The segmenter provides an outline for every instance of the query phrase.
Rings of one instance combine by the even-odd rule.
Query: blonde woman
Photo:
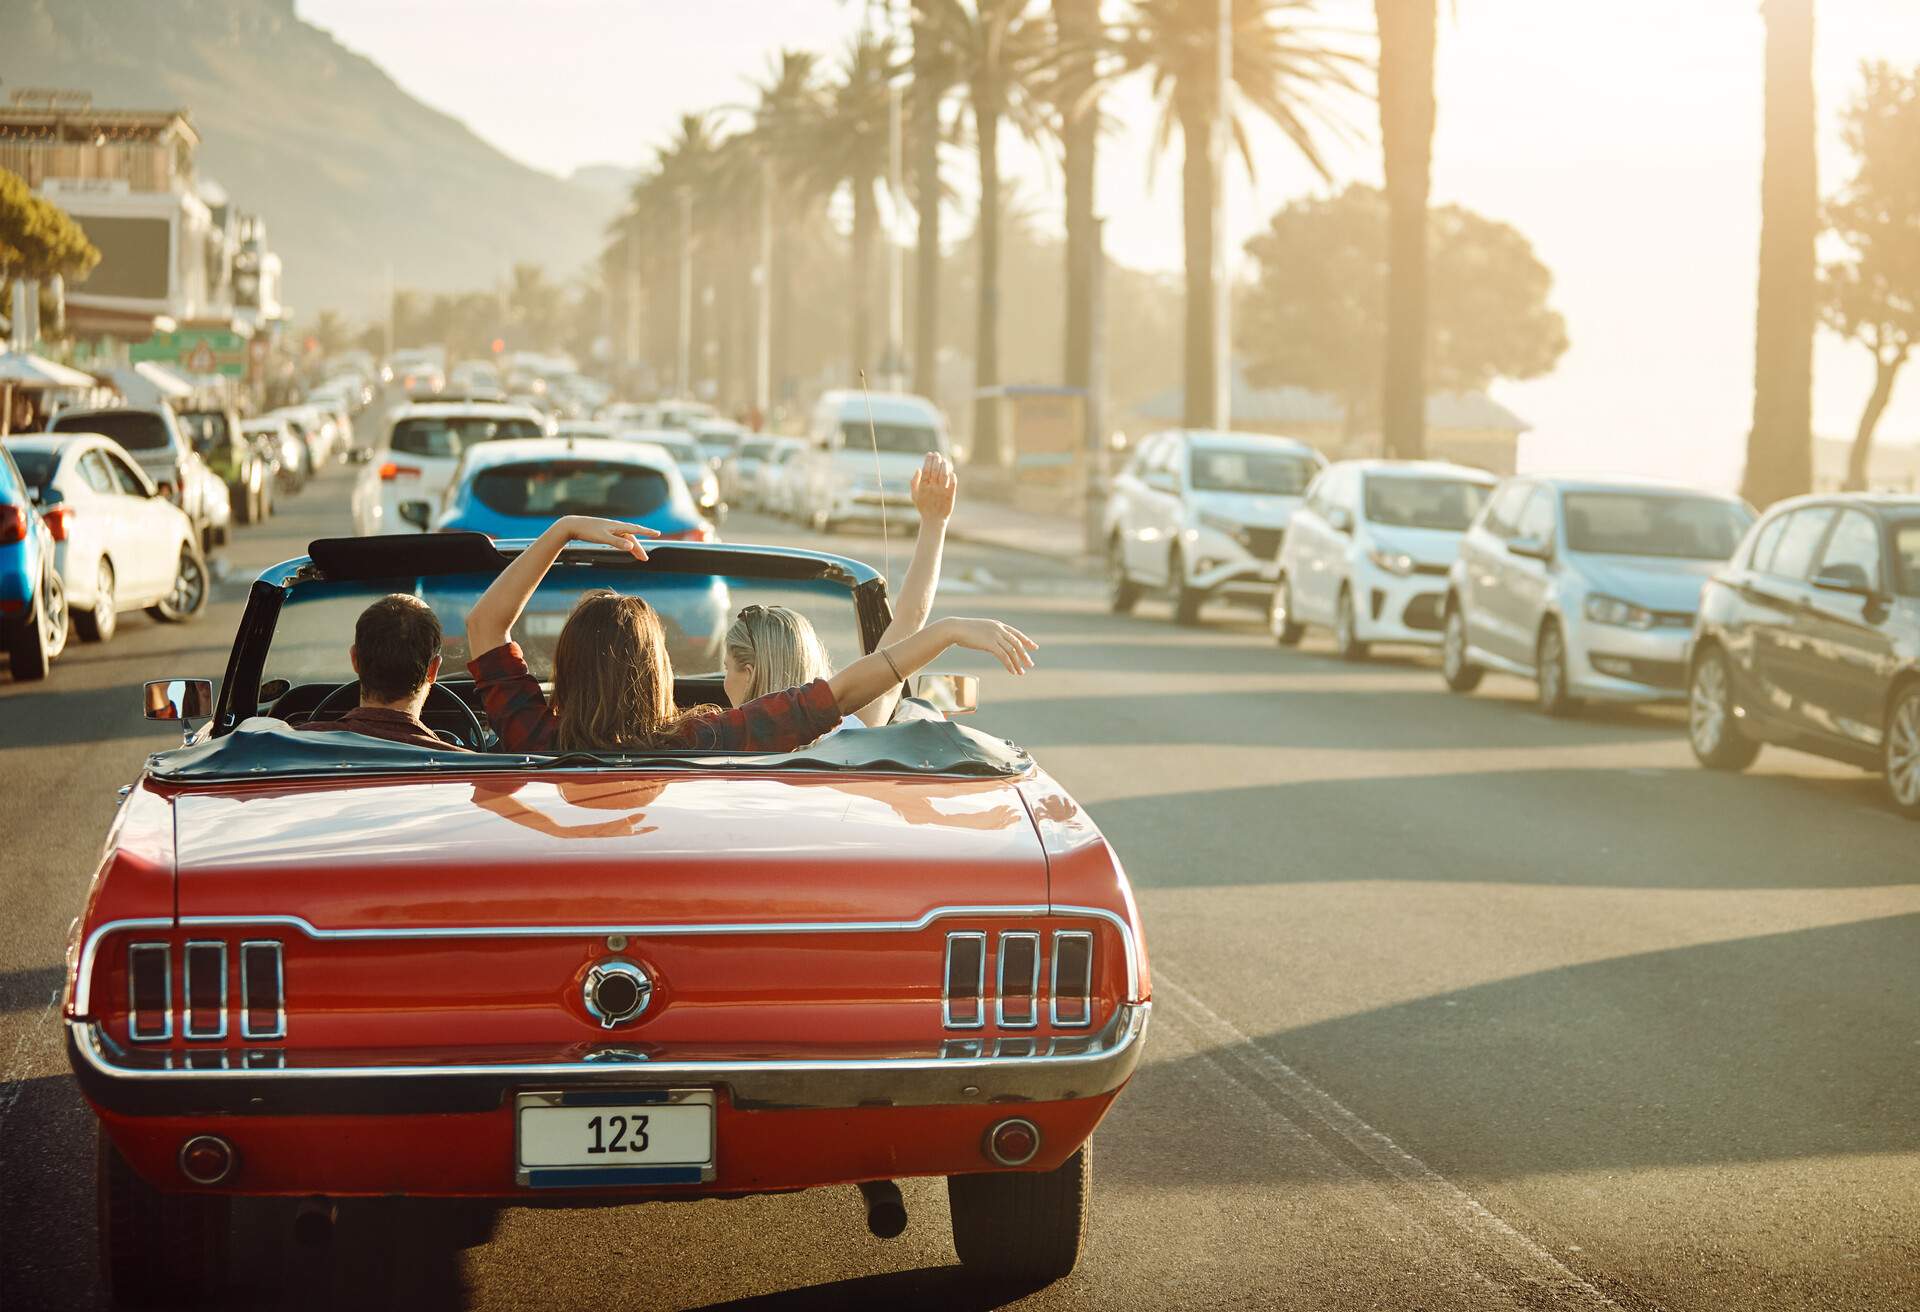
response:
[[[726,693],[733,706],[833,674],[828,655],[807,617],[785,607],[744,607],[724,637],[723,669]],[[940,575],[946,530],[957,496],[957,476],[946,456],[930,452],[912,478],[911,497],[920,517],[915,549],[889,626],[877,647],[882,650],[920,631],[926,624]],[[901,686],[896,683],[877,699],[845,716],[840,727],[869,727],[887,724],[899,700]]]

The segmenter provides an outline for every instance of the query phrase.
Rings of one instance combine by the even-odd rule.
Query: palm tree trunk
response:
[[[852,375],[849,381],[857,383],[860,371],[870,368],[873,363],[871,342],[873,295],[872,276],[874,235],[877,227],[877,209],[874,194],[874,180],[870,177],[856,177],[853,181],[853,224],[851,251],[853,269],[852,344]]]
[[[1426,348],[1428,333],[1427,259],[1427,218],[1435,115],[1434,66],[1436,39],[1436,0],[1375,0],[1380,46],[1379,94],[1389,235],[1389,269],[1382,400],[1384,450],[1389,457],[1420,458],[1425,455]]]
[[[791,374],[790,351],[791,334],[790,330],[793,306],[792,285],[793,247],[791,234],[799,216],[787,215],[774,225],[772,269],[772,320],[770,330],[770,400],[777,406],[787,393]]]
[[[1000,401],[996,396],[982,395],[999,386],[999,330],[998,317],[1000,261],[1000,184],[997,149],[998,112],[994,89],[983,80],[975,89],[975,116],[977,129],[980,193],[977,236],[979,259],[975,362],[975,391],[972,462],[989,466],[1001,464],[1003,456],[998,422]]]
[[[1757,307],[1754,411],[1743,488],[1745,497],[1758,507],[1809,490],[1812,470],[1811,403],[1813,341],[1815,329],[1815,245],[1818,209],[1813,71],[1813,0],[1763,0],[1766,27],[1765,118],[1761,233]]]
[[[1186,273],[1184,400],[1183,426],[1205,430],[1217,426],[1214,389],[1214,298],[1219,292],[1213,281],[1212,207],[1214,202],[1213,168],[1207,145],[1212,126],[1206,102],[1193,96],[1179,110],[1183,140],[1183,212]]]
[[[1889,402],[1895,378],[1907,357],[1906,349],[1890,356],[1877,354],[1875,383],[1859,422],[1849,455],[1848,469],[1843,491],[1867,491],[1873,438],[1878,424]]]
[[[922,21],[914,26],[915,82],[912,113],[913,173],[918,222],[915,277],[915,307],[913,357],[913,387],[919,395],[936,398],[940,321],[941,228],[939,163],[940,111],[936,90],[937,74],[931,71],[934,38]]]
[[[1097,259],[1095,223],[1095,171],[1098,125],[1098,102],[1093,99],[1075,106],[1081,112],[1067,120],[1063,137],[1064,153],[1067,305],[1066,312],[1064,376],[1067,386],[1088,389],[1092,386],[1094,264]],[[1099,0],[1052,0],[1055,19],[1063,43],[1088,43],[1098,34]],[[1068,88],[1076,97],[1085,91],[1084,83],[1076,82]],[[1097,409],[1089,403],[1084,412],[1090,424]],[[1090,431],[1086,436],[1090,445],[1094,439]]]

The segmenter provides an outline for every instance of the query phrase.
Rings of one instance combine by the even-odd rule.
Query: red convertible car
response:
[[[465,668],[458,619],[515,549],[460,535],[322,541],[254,583],[216,701],[207,680],[149,684],[148,714],[189,724],[184,746],[156,754],[123,800],[70,945],[65,1009],[71,1065],[98,1118],[101,1253],[116,1298],[133,1303],[198,1298],[222,1283],[233,1208],[252,1199],[300,1199],[300,1225],[325,1239],[337,1199],[402,1196],[491,1215],[516,1204],[611,1205],[858,1184],[875,1234],[897,1234],[907,1221],[895,1179],[946,1176],[955,1248],[966,1267],[990,1278],[1039,1284],[1074,1267],[1089,1203],[1089,1138],[1138,1064],[1151,1005],[1141,924],[1121,864],[1085,812],[1020,748],[960,725],[911,696],[885,728],[837,733],[792,754],[560,754],[497,753],[470,682],[437,683],[422,718],[473,754],[292,727],[354,704],[348,649],[355,616],[372,599],[397,590],[427,599],[450,622],[444,670]],[[832,555],[743,546],[659,544],[644,563],[605,548],[571,548],[548,575],[519,631],[536,674],[547,670],[559,618],[586,588],[647,595],[669,620],[682,705],[725,701],[712,659],[718,626],[748,601],[802,608],[842,660],[872,648],[889,619],[884,581],[864,564]]]

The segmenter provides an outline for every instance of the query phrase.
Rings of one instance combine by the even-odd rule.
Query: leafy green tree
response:
[[[1437,0],[1374,0],[1379,41],[1378,90],[1385,186],[1389,217],[1389,267],[1381,412],[1385,452],[1395,457],[1418,458],[1424,455],[1428,294],[1427,212],[1429,203],[1432,144],[1436,113],[1434,82],[1437,18]]]
[[[1242,303],[1240,339],[1254,380],[1264,384],[1291,384],[1335,393],[1343,401],[1349,438],[1376,430],[1384,362],[1389,212],[1382,191],[1356,183],[1334,197],[1297,200],[1275,214],[1267,230],[1247,243],[1258,272]],[[1426,235],[1430,265],[1430,377],[1437,390],[1483,389],[1496,379],[1530,379],[1550,372],[1568,346],[1563,318],[1547,304],[1552,278],[1518,230],[1455,205],[1430,209]]]
[[[1213,395],[1215,298],[1228,292],[1215,286],[1212,226],[1215,180],[1209,144],[1213,114],[1219,98],[1217,63],[1218,0],[1132,0],[1130,14],[1110,35],[1125,67],[1147,78],[1160,111],[1153,150],[1163,154],[1178,133],[1183,145],[1183,208],[1186,278],[1185,425],[1207,429],[1217,424]],[[1330,178],[1317,133],[1339,126],[1338,103],[1359,91],[1357,79],[1364,66],[1360,58],[1329,43],[1322,32],[1302,19],[1314,10],[1317,0],[1241,0],[1232,9],[1232,135],[1250,177],[1254,164],[1246,129],[1249,110],[1273,122],[1321,177]]]
[[[1859,421],[1850,452],[1845,486],[1852,491],[1866,489],[1873,436],[1891,397],[1897,375],[1920,342],[1920,67],[1907,73],[1879,61],[1863,65],[1863,88],[1845,112],[1843,137],[1857,164],[1852,178],[1826,208],[1826,223],[1845,253],[1821,269],[1822,320],[1830,330],[1870,351],[1875,363],[1875,382]]]
[[[101,256],[78,224],[60,208],[34,193],[19,175],[0,168],[0,278],[42,279],[59,276],[81,280],[96,266]]]
[[[1765,29],[1764,132],[1753,418],[1743,484],[1745,498],[1758,507],[1809,490],[1812,474],[1812,353],[1816,319],[1816,251],[1818,211],[1813,64],[1814,0],[1762,0]]]

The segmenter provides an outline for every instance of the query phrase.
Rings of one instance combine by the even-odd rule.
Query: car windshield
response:
[[[26,485],[33,490],[44,491],[51,481],[57,461],[53,452],[9,448],[8,453],[14,461]]]
[[[1898,521],[1893,525],[1892,532],[1899,592],[1909,596],[1920,596],[1920,519]]]
[[[570,610],[584,593],[609,590],[645,598],[661,615],[673,668],[678,677],[719,675],[722,640],[734,617],[745,605],[786,606],[808,617],[836,667],[863,654],[853,594],[847,584],[826,580],[768,579],[704,573],[679,573],[563,561],[549,571],[512,631],[534,673],[543,680],[551,678],[553,649]],[[434,608],[443,627],[443,679],[466,678],[465,616],[492,580],[492,575],[472,574],[366,581],[313,581],[293,584],[282,604],[264,666],[262,680],[284,679],[293,684],[342,683],[354,678],[348,653],[358,615],[374,599],[396,592],[418,596]]]
[[[1301,494],[1318,469],[1315,462],[1305,456],[1287,452],[1274,452],[1200,445],[1193,448],[1191,454],[1191,486],[1195,491],[1233,492],[1291,496]]]
[[[544,437],[542,426],[535,421],[524,417],[454,416],[404,419],[395,425],[389,445],[394,452],[419,456],[454,458],[469,446],[489,441]]]
[[[629,463],[586,460],[540,460],[501,465],[480,470],[472,477],[472,499],[495,513],[516,517],[534,517],[551,520],[567,514],[632,520],[663,507],[671,495],[667,479],[656,470]]]
[[[1364,516],[1369,523],[1390,527],[1407,527],[1464,533],[1492,490],[1486,484],[1464,479],[1369,474],[1364,479]]]
[[[169,445],[169,432],[166,424],[159,416],[141,411],[126,410],[122,411],[97,411],[65,415],[55,420],[55,431],[98,433],[112,438],[128,451],[163,449]]]
[[[875,423],[870,430],[866,421],[849,421],[843,425],[844,442],[848,449],[877,450],[883,453],[920,455],[941,449],[937,431],[930,426],[892,423]]]
[[[766,458],[772,447],[772,443],[765,441],[749,441],[742,446],[739,452],[739,458],[746,460],[758,460]]]
[[[1574,552],[1708,560],[1729,559],[1753,518],[1742,504],[1718,498],[1654,493],[1571,492],[1563,495],[1567,545]]]

